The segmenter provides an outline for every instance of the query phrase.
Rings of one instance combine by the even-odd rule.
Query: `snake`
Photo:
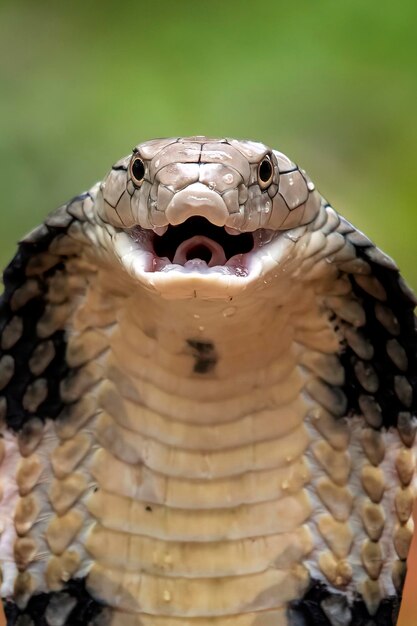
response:
[[[8,626],[393,626],[397,621],[413,528],[412,511],[416,490],[415,460],[417,360],[414,308],[417,301],[393,261],[323,199],[306,172],[280,152],[256,141],[194,137],[147,140],[115,164],[103,180],[57,209],[19,242],[16,254],[4,272],[4,289],[0,303],[0,543],[1,595]]]

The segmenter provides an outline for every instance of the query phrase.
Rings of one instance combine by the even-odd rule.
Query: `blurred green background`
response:
[[[417,270],[414,251],[417,234],[416,189],[417,139],[416,109],[417,103],[417,1],[379,2],[320,0],[277,1],[195,0],[49,2],[41,0],[0,1],[0,155],[1,165],[0,260],[3,265],[12,254],[19,236],[40,221],[46,213],[101,178],[113,163],[139,141],[154,137],[187,134],[223,135],[259,139],[287,153],[308,171],[323,194],[344,214],[396,259],[412,286],[417,289]]]

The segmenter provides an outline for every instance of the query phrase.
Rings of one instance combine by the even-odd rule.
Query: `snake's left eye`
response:
[[[261,188],[264,189],[270,185],[272,181],[273,177],[273,166],[269,157],[270,156],[266,156],[261,162],[258,167],[258,181]]]
[[[141,158],[137,157],[131,161],[130,170],[133,183],[137,186],[141,185],[144,179],[145,173],[145,167],[144,163]]]

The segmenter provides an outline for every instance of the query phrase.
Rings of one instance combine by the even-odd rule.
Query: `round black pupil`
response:
[[[139,181],[143,179],[145,174],[145,170],[144,165],[141,159],[137,159],[133,162],[132,169],[132,173],[135,178]]]
[[[259,174],[261,181],[266,182],[270,179],[272,172],[272,166],[269,160],[266,159],[262,161],[262,162],[259,169]]]

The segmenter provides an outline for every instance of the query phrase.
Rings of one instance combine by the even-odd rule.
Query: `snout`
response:
[[[224,226],[229,216],[229,211],[222,197],[216,191],[209,189],[204,183],[196,182],[177,192],[170,201],[166,209],[165,214],[166,218],[170,224],[175,225],[181,224],[190,217],[197,216],[205,217],[208,221],[217,226]]]

